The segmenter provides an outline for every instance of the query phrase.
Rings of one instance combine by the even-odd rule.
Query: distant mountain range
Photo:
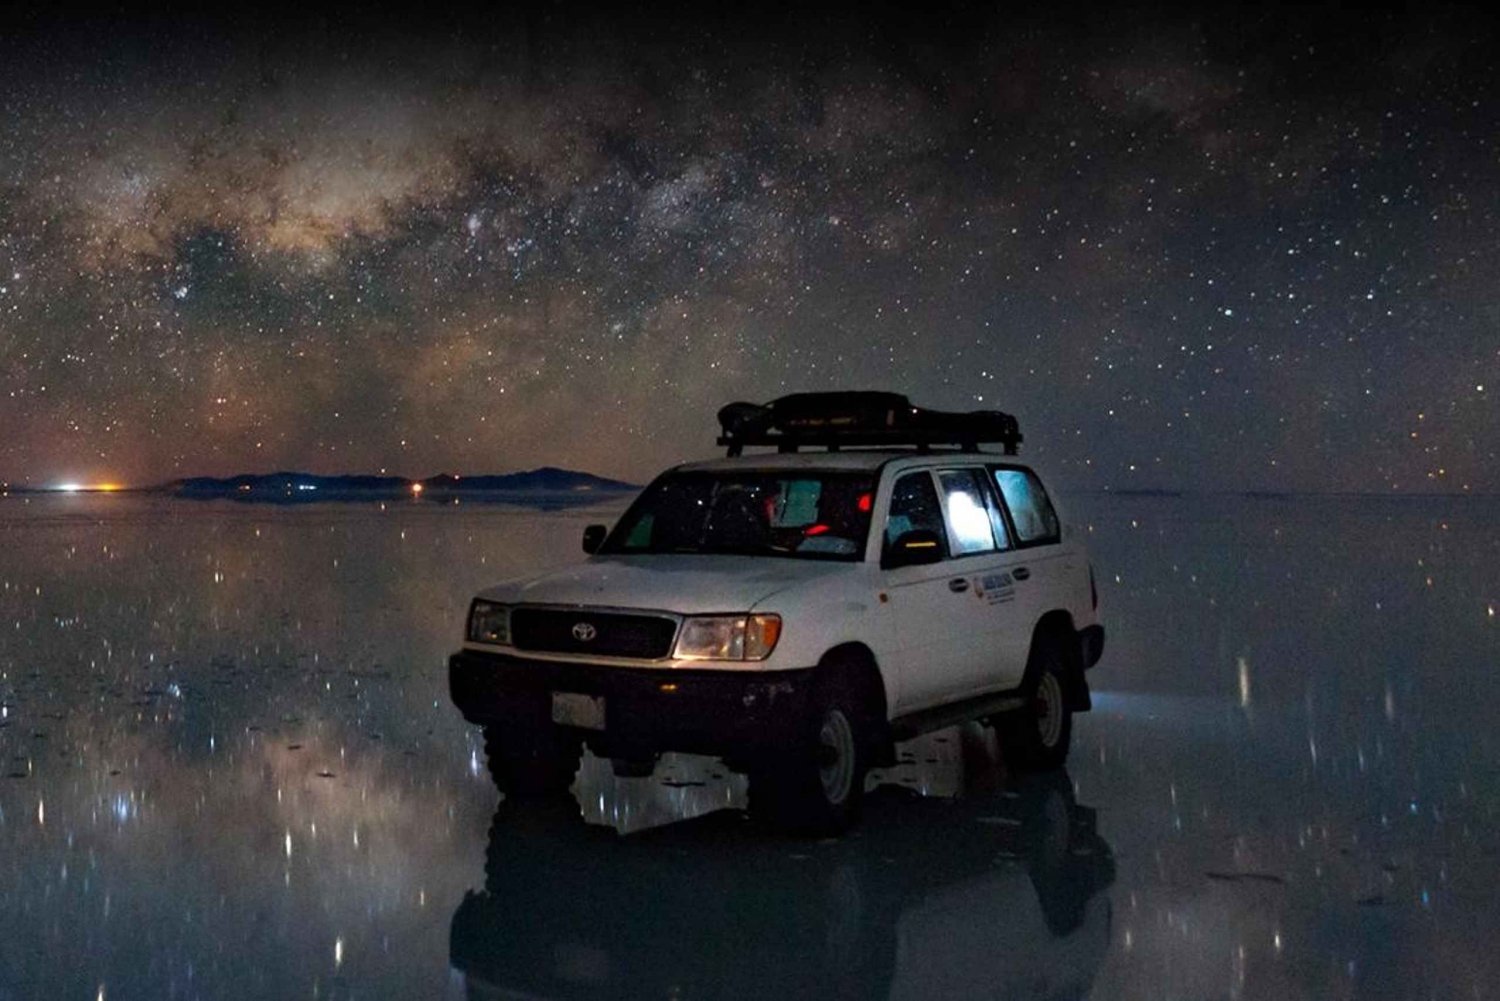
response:
[[[262,474],[244,474],[225,478],[193,477],[170,481],[149,490],[184,498],[227,498],[250,501],[296,502],[335,499],[384,499],[420,497],[437,499],[494,494],[566,494],[615,493],[639,490],[637,485],[558,467],[546,467],[507,474],[467,476],[442,474],[418,480],[401,477],[373,475],[347,475],[327,476],[291,471]]]

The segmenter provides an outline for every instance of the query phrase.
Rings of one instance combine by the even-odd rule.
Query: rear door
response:
[[[897,656],[898,693],[896,715],[948,701],[963,690],[973,669],[974,645],[970,640],[975,618],[973,600],[955,581],[966,581],[955,569],[936,481],[930,470],[920,469],[896,475],[883,525],[885,547],[891,546],[905,531],[932,530],[943,542],[943,559],[930,565],[901,567],[882,571],[882,591],[889,603],[895,629],[892,643]]]
[[[936,473],[953,558],[950,585],[966,598],[965,627],[960,638],[968,648],[960,658],[963,668],[955,694],[970,695],[1016,687],[1024,670],[1030,631],[1026,581],[1017,577],[1018,558],[1013,545],[1013,536],[985,467],[976,464],[937,469]]]

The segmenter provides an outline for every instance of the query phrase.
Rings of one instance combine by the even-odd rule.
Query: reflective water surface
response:
[[[879,775],[861,827],[843,839],[809,843],[766,834],[743,817],[744,782],[709,759],[670,756],[651,778],[620,778],[586,757],[571,804],[521,807],[500,802],[486,777],[480,743],[447,702],[445,665],[471,591],[509,574],[577,559],[581,527],[620,511],[407,504],[272,508],[114,496],[0,499],[0,998],[394,997],[1490,998],[1500,977],[1500,511],[1482,499],[1075,497],[1071,521],[1090,536],[1110,636],[1067,772],[1020,781],[1009,773],[991,734],[976,727],[939,732],[903,747],[903,763]]]

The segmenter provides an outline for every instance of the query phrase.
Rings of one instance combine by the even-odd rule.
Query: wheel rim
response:
[[[1036,694],[1037,729],[1041,744],[1048,749],[1055,748],[1062,736],[1064,706],[1060,684],[1055,674],[1049,671],[1043,675]]]
[[[828,803],[835,805],[843,803],[851,793],[854,774],[855,747],[853,729],[844,713],[838,709],[830,709],[824,716],[819,732],[820,758],[819,775],[824,795]]]

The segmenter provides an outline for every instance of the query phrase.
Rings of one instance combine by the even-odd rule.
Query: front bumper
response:
[[[597,755],[640,759],[665,750],[733,757],[757,755],[783,748],[806,732],[812,669],[781,671],[658,669],[604,666],[542,660],[463,649],[449,658],[450,695],[454,703],[471,723],[527,729],[551,725],[552,692],[567,692],[605,698],[605,730],[576,729]]]

